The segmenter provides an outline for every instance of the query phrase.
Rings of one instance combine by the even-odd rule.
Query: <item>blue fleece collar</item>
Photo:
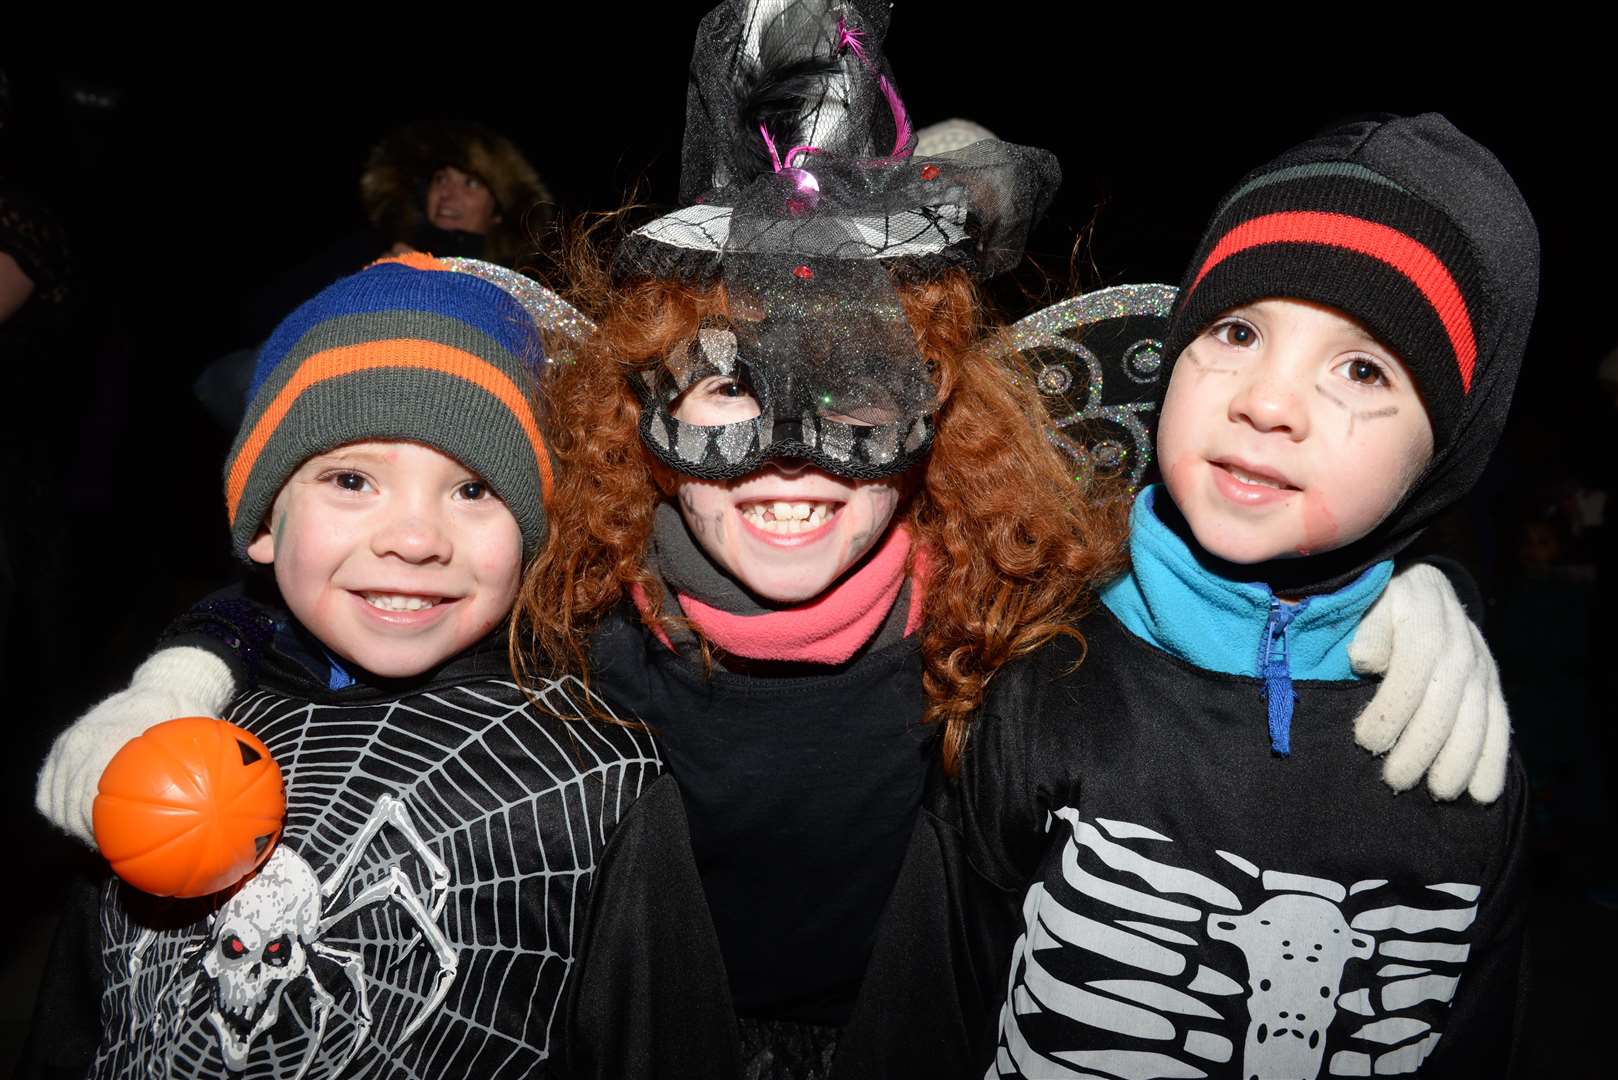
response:
[[[1152,507],[1162,486],[1156,484],[1141,491],[1132,509],[1130,537],[1131,569],[1101,589],[1101,600],[1129,631],[1160,649],[1207,670],[1264,679],[1275,660],[1275,647],[1281,647],[1291,679],[1354,680],[1346,651],[1364,614],[1391,580],[1392,560],[1375,563],[1341,591],[1309,597],[1307,603],[1292,606],[1279,626],[1280,642],[1272,642],[1272,613],[1277,603],[1268,586],[1232,581],[1214,575],[1200,563],[1185,542],[1162,522]]]

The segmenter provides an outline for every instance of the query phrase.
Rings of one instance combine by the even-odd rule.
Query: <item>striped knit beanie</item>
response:
[[[1518,188],[1496,158],[1438,114],[1351,123],[1309,140],[1249,175],[1221,202],[1189,265],[1165,340],[1165,355],[1176,358],[1201,331],[1229,309],[1268,298],[1302,299],[1333,307],[1351,316],[1398,355],[1416,379],[1434,431],[1434,461],[1390,519],[1336,562],[1365,564],[1400,550],[1437,514],[1463,496],[1479,477],[1503,429],[1537,300],[1538,231]]]
[[[226,501],[235,553],[242,559],[285,481],[310,457],[359,440],[409,440],[433,447],[480,475],[506,504],[522,531],[525,560],[541,547],[546,531],[544,504],[552,488],[551,464],[533,405],[534,375],[542,351],[533,319],[513,294],[495,283],[505,271],[496,266],[484,277],[470,260],[440,260],[421,253],[383,260],[326,288],[283,320],[262,348],[249,391],[247,411],[225,465]]]

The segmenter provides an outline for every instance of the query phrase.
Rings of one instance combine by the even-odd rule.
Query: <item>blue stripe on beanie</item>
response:
[[[333,317],[418,307],[461,320],[493,338],[533,369],[543,358],[532,318],[510,294],[493,284],[468,274],[440,271],[426,271],[400,264],[381,264],[337,281],[298,308],[278,326],[260,350],[246,398],[250,403],[276,366],[312,328]],[[413,275],[420,280],[408,283],[421,300],[411,304],[401,293],[402,282],[385,280],[396,275]]]

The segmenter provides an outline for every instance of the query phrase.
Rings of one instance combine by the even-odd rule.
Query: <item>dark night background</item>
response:
[[[568,215],[617,207],[631,189],[660,207],[675,199],[689,39],[702,5],[611,15],[590,6],[525,29],[480,18],[470,46],[423,26],[430,61],[382,47],[311,57],[265,46],[244,52],[132,49],[112,59],[42,57],[8,35],[0,44],[14,115],[0,155],[0,179],[44,198],[64,222],[89,285],[80,347],[49,372],[45,391],[0,400],[0,423],[41,431],[52,449],[38,497],[9,499],[3,511],[59,537],[56,601],[37,619],[15,614],[4,641],[10,670],[45,674],[9,688],[6,832],[22,856],[7,901],[12,948],[0,951],[0,1071],[21,1046],[64,881],[91,864],[75,844],[46,830],[32,811],[32,774],[56,730],[126,680],[168,619],[231,577],[219,469],[231,437],[198,407],[189,384],[212,359],[253,342],[252,311],[273,280],[362,223],[355,184],[370,145],[391,126],[437,112],[478,120],[509,134],[538,168]],[[1055,150],[1067,175],[1054,209],[1030,245],[1037,264],[995,290],[1011,316],[1084,287],[1177,279],[1214,201],[1242,172],[1332,121],[1371,111],[1439,111],[1496,152],[1517,179],[1542,228],[1541,307],[1521,380],[1513,429],[1474,504],[1437,537],[1479,578],[1521,741],[1536,782],[1535,987],[1527,1022],[1538,1075],[1584,1075],[1582,1049],[1600,1023],[1580,972],[1602,972],[1615,955],[1614,850],[1606,772],[1612,718],[1597,597],[1615,584],[1560,569],[1601,563],[1589,535],[1563,549],[1545,588],[1517,564],[1522,521],[1553,518],[1581,493],[1612,489],[1613,397],[1598,390],[1595,366],[1618,342],[1606,265],[1618,237],[1604,149],[1589,128],[1610,105],[1593,68],[1548,54],[1463,52],[1434,37],[1392,39],[1383,25],[1357,49],[1264,39],[1228,30],[1166,53],[1139,40],[1157,10],[1142,8],[1135,23],[1042,25],[986,17],[938,26],[933,5],[899,4],[888,55],[916,124],[969,116],[1007,139]]]

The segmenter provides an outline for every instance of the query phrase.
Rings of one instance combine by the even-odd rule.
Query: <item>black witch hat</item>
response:
[[[887,5],[863,0],[733,0],[712,10],[701,22],[690,67],[680,195],[684,207],[637,230],[619,253],[617,275],[711,280],[727,258],[750,254],[878,260],[910,277],[949,266],[987,277],[1017,264],[1031,225],[1043,214],[1061,180],[1057,160],[1047,151],[988,139],[949,153],[917,158],[913,127],[881,48],[888,24]]]
[[[714,479],[745,475],[770,458],[804,459],[836,475],[871,478],[902,472],[927,453],[937,395],[894,284],[956,268],[985,277],[1017,263],[1029,228],[1048,204],[1061,176],[1055,158],[1046,151],[987,140],[951,153],[916,158],[912,125],[881,50],[888,9],[868,0],[734,0],[711,11],[701,22],[690,68],[680,208],[632,233],[615,258],[614,276],[724,284],[731,318],[708,325],[636,384],[645,404],[640,427],[647,448],[677,470]],[[752,398],[757,414],[725,425],[692,425],[674,415],[679,397],[710,377],[736,384],[726,393]]]

